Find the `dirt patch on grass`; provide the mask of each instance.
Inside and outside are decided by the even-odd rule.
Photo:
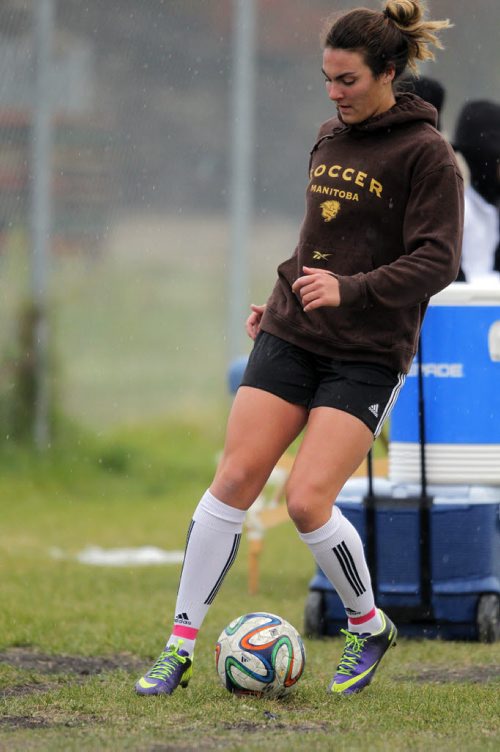
[[[57,687],[58,685],[54,683],[50,684],[44,683],[37,683],[29,682],[27,683],[11,686],[0,690],[0,699],[3,699],[15,697],[19,697],[32,694],[39,692],[43,693],[51,690]]]
[[[168,744],[159,743],[149,747],[147,747],[147,752],[200,752],[200,751],[212,749],[216,746],[221,749],[219,742],[203,739],[197,747],[189,746],[182,746],[177,743],[173,744],[166,743]]]
[[[282,729],[289,733],[296,733],[294,732],[304,733],[323,732],[332,730],[331,724],[325,723],[292,725],[278,721],[270,723],[259,723],[243,721],[236,723],[228,724],[223,724],[222,727],[225,731],[239,732],[243,734],[250,733],[266,732],[270,730]]]
[[[47,728],[52,726],[53,724],[49,722],[45,719],[31,716],[2,716],[0,719],[0,727],[6,727],[10,729],[17,729],[21,728],[26,729],[30,729]]]
[[[128,654],[120,654],[113,656],[91,657],[64,655],[49,655],[26,648],[10,648],[0,653],[0,664],[7,664],[17,669],[35,672],[46,676],[53,675],[62,675],[71,676],[73,682],[80,683],[84,682],[87,677],[121,669],[138,673],[143,665],[143,661]],[[0,689],[0,699],[12,698],[51,691],[61,686],[58,681],[46,682],[27,681],[20,684],[16,684]],[[22,716],[18,723],[26,728],[31,727],[25,724]],[[35,725],[43,725],[41,721],[34,721]],[[13,724],[18,722],[14,719]]]
[[[407,675],[399,675],[395,677],[397,681],[415,681],[425,683],[483,683],[491,680],[500,679],[500,666],[489,665],[481,666],[470,666],[472,667],[442,668],[432,667],[424,668],[420,667],[410,668]]]
[[[91,723],[97,723],[101,721],[95,716],[89,716],[76,720],[72,720],[64,722],[54,720],[52,721],[40,716],[16,715],[6,715],[0,717],[0,728],[5,728],[9,730],[22,729],[36,729],[60,727],[66,727],[70,728],[77,727],[83,727]]]
[[[144,664],[141,660],[129,654],[120,654],[112,656],[105,656],[89,657],[65,655],[49,655],[26,648],[10,648],[0,653],[0,662],[20,669],[32,671],[43,674],[74,674],[84,676],[88,676],[121,669],[128,671],[139,671]]]

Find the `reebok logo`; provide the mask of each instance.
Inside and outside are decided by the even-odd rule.
[[[181,624],[190,625],[191,623],[187,614],[188,613],[182,612],[175,616],[175,623]]]
[[[325,253],[318,250],[314,250],[312,257],[315,260],[322,260],[326,261],[331,255],[330,253]]]
[[[374,416],[378,418],[379,414],[379,404],[372,404],[368,409]]]

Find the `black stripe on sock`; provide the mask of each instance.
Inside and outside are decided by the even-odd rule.
[[[241,534],[235,534],[231,552],[227,561],[214,587],[203,604],[210,605],[216,597],[217,593],[221,586],[225,576],[235,560],[238,550],[241,538]]]
[[[349,553],[344,541],[340,544],[332,549],[339,563],[348,582],[351,586],[356,596],[360,597],[365,590],[361,582],[356,579],[357,573],[354,566],[354,572],[351,563],[353,566],[353,560]]]
[[[192,531],[195,523],[192,519],[187,530],[186,542],[184,552],[183,562],[182,565],[180,577],[179,577],[177,593],[178,594],[183,573],[186,557],[187,549]]]
[[[194,525],[195,523],[193,518],[190,522],[188,529],[186,538],[185,551],[186,551]]]
[[[360,577],[358,572],[353,558],[351,554],[344,541],[340,544],[349,560],[355,581],[356,581],[360,588],[361,594],[367,591]]]
[[[341,552],[338,547],[334,547],[332,550],[337,558],[338,562],[341,567],[345,577],[352,588],[356,596],[359,596],[360,594],[356,585],[351,578],[351,576],[346,567],[343,556]]]

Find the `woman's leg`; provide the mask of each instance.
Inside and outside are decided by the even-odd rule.
[[[260,493],[277,461],[302,429],[307,416],[305,409],[291,404],[267,392],[243,386],[237,393],[229,418],[224,450],[213,481],[196,508],[189,530],[184,562],[176,604],[174,624],[169,644],[177,642],[179,637],[183,639],[185,648],[194,649],[194,641],[204,618],[237,554],[245,513]]]
[[[297,527],[302,540],[309,546],[319,565],[336,589],[344,604],[349,620],[350,629],[357,626],[360,631],[376,631],[380,625],[380,619],[376,611],[370,578],[360,537],[352,525],[333,504],[336,497],[345,483],[365,457],[373,441],[373,434],[359,419],[345,412],[327,407],[320,407],[312,410],[305,435],[288,481],[287,496],[289,512]]]
[[[373,434],[363,422],[349,413],[330,407],[318,407],[311,410],[306,430],[287,483],[287,501],[290,514],[300,532],[306,533],[316,529],[327,522],[331,516],[332,506],[340,490],[365,458],[373,443]]]
[[[229,417],[224,450],[213,482],[198,504],[188,531],[184,560],[175,609],[174,624],[167,645],[174,649],[175,657],[167,656],[168,667],[175,661],[188,659],[194,650],[196,638],[204,618],[237,554],[245,512],[260,493],[277,461],[303,428],[307,419],[307,409],[287,402],[267,392],[249,387],[241,387],[238,391]],[[170,693],[178,686],[190,665],[186,668],[184,662],[164,676],[165,659],[160,658],[160,666],[150,672],[137,683],[136,690],[142,694]]]
[[[309,547],[317,563],[334,587],[342,601],[348,618],[348,629],[344,653],[329,690],[333,692],[350,694],[364,688],[370,681],[380,660],[390,645],[394,643],[396,634],[395,626],[376,606],[361,539],[354,527],[333,503],[344,484],[360,464],[371,447],[373,435],[363,422],[350,414],[328,407],[320,407],[312,410],[305,435],[288,481],[287,498],[289,512],[297,527],[301,538]]]
[[[210,491],[224,503],[246,511],[262,490],[278,460],[303,429],[308,419],[308,413],[305,407],[292,404],[266,391],[249,387],[240,387],[235,398],[228,420],[224,449]]]

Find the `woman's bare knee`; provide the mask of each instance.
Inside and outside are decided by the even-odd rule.
[[[256,468],[250,463],[242,461],[222,459],[210,488],[212,493],[223,502],[241,508],[248,508],[260,493],[265,483],[266,478],[260,478],[260,468]]]
[[[331,515],[331,510],[336,496],[328,489],[322,487],[313,481],[296,483],[292,478],[287,485],[285,490],[288,512],[290,517],[300,532],[307,532],[318,528],[327,522]]]

